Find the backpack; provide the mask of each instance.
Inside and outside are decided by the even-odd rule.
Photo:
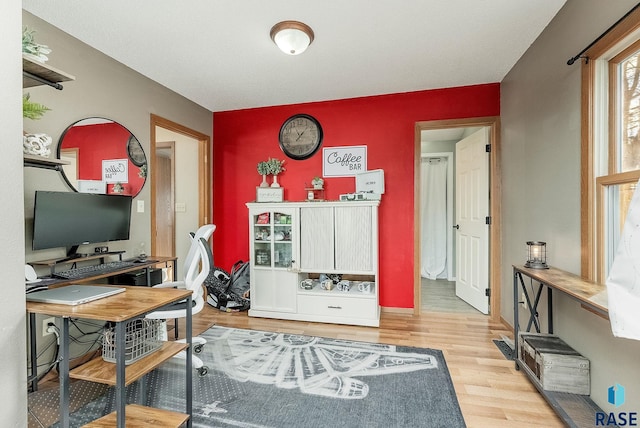
[[[250,284],[250,262],[244,262],[240,260],[235,263],[232,268],[230,278],[230,282],[228,291],[242,297],[247,299],[249,298]]]
[[[241,311],[248,310],[250,306],[250,302],[248,298],[248,291],[246,293],[246,297],[242,297],[245,292],[239,293],[233,290],[241,291],[244,288],[239,285],[243,282],[239,280],[246,275],[247,289],[248,290],[248,282],[249,270],[239,272],[241,262],[237,262],[232,269],[231,275],[224,269],[214,266],[205,281],[205,285],[207,290],[207,302],[212,306],[223,311]],[[236,288],[231,287],[235,279]]]

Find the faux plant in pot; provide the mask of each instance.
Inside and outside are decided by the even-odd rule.
[[[34,60],[45,63],[48,59],[47,55],[51,53],[51,49],[47,46],[35,42],[35,30],[30,30],[26,27],[24,27],[22,35],[22,52],[26,54]]]
[[[280,187],[279,182],[278,184],[277,178],[278,174],[279,174],[285,170],[283,165],[285,161],[284,160],[280,160],[273,158],[269,158],[267,162],[270,172],[274,177],[272,182],[271,187]]]
[[[321,177],[317,177],[317,176],[313,178],[311,182],[314,189],[323,189],[324,181]]]
[[[262,175],[262,181],[260,185],[260,187],[269,187],[269,185],[266,179],[266,175],[270,174],[270,169],[269,165],[267,161],[262,161],[257,164],[257,170],[260,175]]]

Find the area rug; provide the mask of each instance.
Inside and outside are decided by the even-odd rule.
[[[215,326],[200,335],[208,340],[200,356],[210,371],[205,377],[193,376],[193,427],[363,427],[466,427],[442,352],[438,350],[368,343],[289,334],[227,328]],[[185,411],[184,361],[171,360],[147,375],[146,396],[141,398],[139,384],[132,384],[127,390],[128,401],[178,411]],[[106,394],[71,415],[72,426],[80,426],[114,410],[113,388]]]

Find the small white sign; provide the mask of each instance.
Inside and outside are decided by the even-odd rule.
[[[283,197],[284,189],[281,187],[256,187],[256,202],[283,202]]]
[[[343,177],[354,176],[359,173],[367,171],[367,146],[348,146],[344,147],[335,147],[323,148],[323,177]]]
[[[96,180],[78,180],[77,183],[78,192],[83,193],[106,194],[106,184],[104,181]]]
[[[104,183],[114,183],[118,182],[123,183],[128,183],[128,159],[116,159],[112,160],[102,160],[102,175]]]

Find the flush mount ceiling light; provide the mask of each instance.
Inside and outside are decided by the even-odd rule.
[[[313,42],[314,38],[313,30],[307,25],[301,22],[295,21],[282,21],[273,26],[270,32],[271,38],[284,53],[291,55],[297,55],[305,51],[309,45]]]

